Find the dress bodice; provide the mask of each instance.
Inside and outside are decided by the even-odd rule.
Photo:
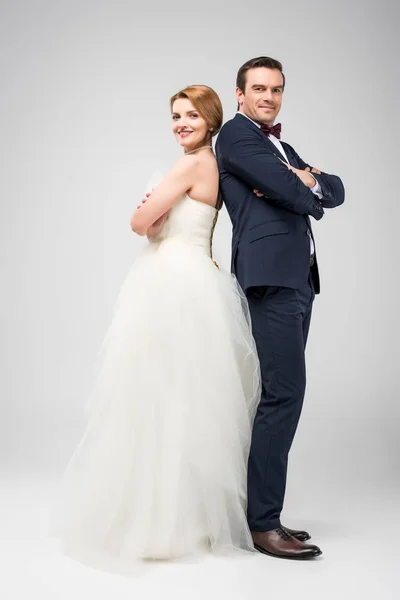
[[[204,248],[207,253],[212,257],[212,240],[214,228],[218,217],[218,210],[210,205],[209,205],[191,198],[186,193],[173,207],[163,227],[157,236],[155,241],[158,243],[167,239],[178,239],[189,244]]]

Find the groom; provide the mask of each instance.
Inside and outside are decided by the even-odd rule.
[[[238,112],[234,118],[225,124],[219,135],[216,148],[222,194],[233,225],[232,256],[232,270],[246,294],[251,312],[253,332],[259,355],[262,379],[262,393],[254,423],[248,467],[248,521],[256,549],[266,554],[294,559],[310,559],[322,554],[318,547],[304,542],[310,538],[307,532],[291,530],[281,524],[280,518],[285,492],[288,455],[296,430],[302,407],[306,384],[305,351],[314,297],[320,292],[319,273],[310,218],[318,220],[324,216],[324,208],[334,208],[344,202],[344,187],[339,177],[321,172],[304,161],[289,144],[280,141],[281,124],[273,125],[281,107],[285,81],[281,63],[267,56],[249,60],[239,69],[236,86]]]

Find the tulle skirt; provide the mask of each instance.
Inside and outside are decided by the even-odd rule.
[[[62,489],[57,528],[66,553],[84,562],[126,562],[144,558],[172,559],[209,551],[225,553],[233,549],[254,550],[246,518],[246,475],[252,425],[260,394],[259,364],[252,335],[247,302],[233,275],[216,267],[204,249],[173,239],[147,246],[133,265],[122,286],[111,325],[104,341],[97,380],[88,405],[88,424],[84,435],[67,469]]]

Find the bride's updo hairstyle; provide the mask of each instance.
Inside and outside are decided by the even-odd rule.
[[[210,87],[203,85],[191,85],[176,93],[170,100],[170,107],[172,112],[174,101],[182,97],[188,99],[196,109],[212,130],[211,133],[211,137],[215,136],[219,131],[223,122],[223,110],[221,102],[216,92]]]

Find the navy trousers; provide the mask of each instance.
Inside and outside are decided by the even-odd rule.
[[[302,408],[306,384],[305,350],[315,292],[310,273],[309,280],[300,289],[294,289],[272,286],[254,287],[247,290],[247,295],[252,321],[253,332],[260,360],[262,383],[262,394],[254,422],[248,466],[248,522],[251,531],[267,531],[280,526],[280,515],[285,495],[288,455],[295,434]]]

